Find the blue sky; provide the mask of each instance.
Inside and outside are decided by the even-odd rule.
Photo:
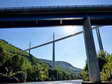
[[[0,32],[0,39],[3,39],[16,46],[22,49],[27,49],[30,41],[32,42],[32,46],[38,45],[42,43],[46,42],[50,40],[52,40],[52,35],[54,31],[57,38],[68,35],[72,33],[74,33],[83,29],[82,28],[81,26],[70,26],[66,27],[60,26],[62,27],[52,27],[36,28],[32,28],[24,29],[26,28],[14,29],[16,28],[10,29],[1,29]],[[84,67],[86,59],[86,56],[84,42],[83,34],[80,34],[80,35],[73,37],[70,38],[56,43],[56,60],[59,61],[66,61],[77,67],[82,68]],[[46,6],[63,5],[100,5],[107,5],[112,4],[112,1],[110,0],[74,0],[37,0],[0,0],[0,8],[15,7],[35,6]],[[112,26],[104,26],[106,27],[101,27],[100,30],[102,38],[102,41],[104,45],[104,48],[107,52],[112,53],[112,45],[111,47],[112,39],[111,35],[112,33]],[[48,59],[52,59],[52,45],[48,45],[37,49],[32,50],[31,53],[38,58]],[[93,30],[95,42],[97,52],[99,51],[98,42],[97,43],[96,32],[94,31]],[[81,2],[83,1],[83,3]]]
[[[57,38],[68,35],[74,32],[69,32],[69,25],[68,28],[66,27],[58,27],[36,28],[30,28],[26,29],[22,28],[18,29],[1,29],[0,32],[0,39],[3,39],[22,49],[25,49],[29,47],[29,43],[30,41],[32,42],[32,46],[38,45],[42,43],[46,42],[50,40],[52,40],[52,35],[54,31],[55,33]],[[80,35],[73,37],[67,39],[56,43],[56,60],[59,61],[66,61],[77,67],[83,68],[85,64],[86,56],[84,42],[83,34],[80,34]],[[111,35],[112,33],[112,26],[104,26],[106,27],[101,27],[100,30],[102,38],[102,43],[103,41],[104,48],[107,52],[112,53],[112,45],[111,47],[112,39]],[[31,53],[38,58],[48,59],[52,59],[52,45],[48,45],[37,49],[32,50]],[[94,35],[95,42],[97,53],[99,50],[99,48],[96,36],[96,34],[95,30],[93,31]],[[72,31],[76,32],[82,30],[82,27],[73,26],[74,30]]]
[[[0,7],[18,7],[33,6],[47,6],[62,5],[104,5],[102,4],[107,5],[112,4],[112,1],[110,0],[0,0]]]

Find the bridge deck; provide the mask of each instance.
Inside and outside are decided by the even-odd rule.
[[[8,8],[0,9],[0,28],[13,27],[33,27],[54,26],[71,25],[82,25],[83,23],[83,18],[88,17],[88,15],[91,19],[91,24],[94,25],[112,25],[112,6],[110,5],[108,6],[66,6],[52,7],[54,6],[50,7],[35,7],[23,8],[25,7],[19,8]]]

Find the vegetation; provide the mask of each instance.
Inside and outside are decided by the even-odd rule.
[[[97,58],[98,56],[98,61],[100,69],[100,77],[102,81],[108,81],[112,80],[112,54],[109,54],[103,51],[101,51],[101,53],[100,51],[98,55]],[[85,80],[89,80],[88,74],[88,70],[87,63],[84,69],[81,73],[82,78]]]
[[[1,82],[3,82],[7,80],[12,80],[16,82],[31,81],[37,81],[54,80],[66,80],[70,79],[72,80],[77,78],[79,77],[75,75],[75,74],[67,72],[63,70],[61,70],[58,66],[56,69],[52,69],[52,67],[45,63],[40,61],[40,60],[31,55],[29,56],[27,52],[23,51],[20,49],[15,47],[7,42],[3,40],[0,40],[0,83],[2,79],[7,79]],[[9,82],[13,82],[11,81],[6,81]]]

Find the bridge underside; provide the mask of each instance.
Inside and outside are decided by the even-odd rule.
[[[28,20],[23,21],[25,20],[17,21],[0,21],[0,28],[8,28],[23,27],[40,27],[53,26],[57,26],[72,25],[83,25],[84,21],[83,19],[81,20],[77,20],[74,19],[70,20],[32,20],[28,21]],[[91,24],[94,25],[112,25],[112,19],[91,19]]]
[[[84,21],[84,18],[89,17],[90,17],[91,23],[91,25],[112,25],[112,6],[64,6],[60,7],[38,7],[22,8],[10,8],[0,9],[0,28],[9,28],[13,27],[11,28],[20,27],[38,27],[51,26],[55,26],[72,25],[83,25]]]

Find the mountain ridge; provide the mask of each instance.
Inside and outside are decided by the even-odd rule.
[[[56,68],[58,67],[62,69],[67,72],[78,73],[79,74],[82,70],[82,69],[75,67],[71,64],[67,62],[63,61],[55,61],[56,66],[55,64]],[[41,61],[46,63],[50,65],[51,67],[52,65],[52,61],[50,60],[43,59],[39,58]]]

